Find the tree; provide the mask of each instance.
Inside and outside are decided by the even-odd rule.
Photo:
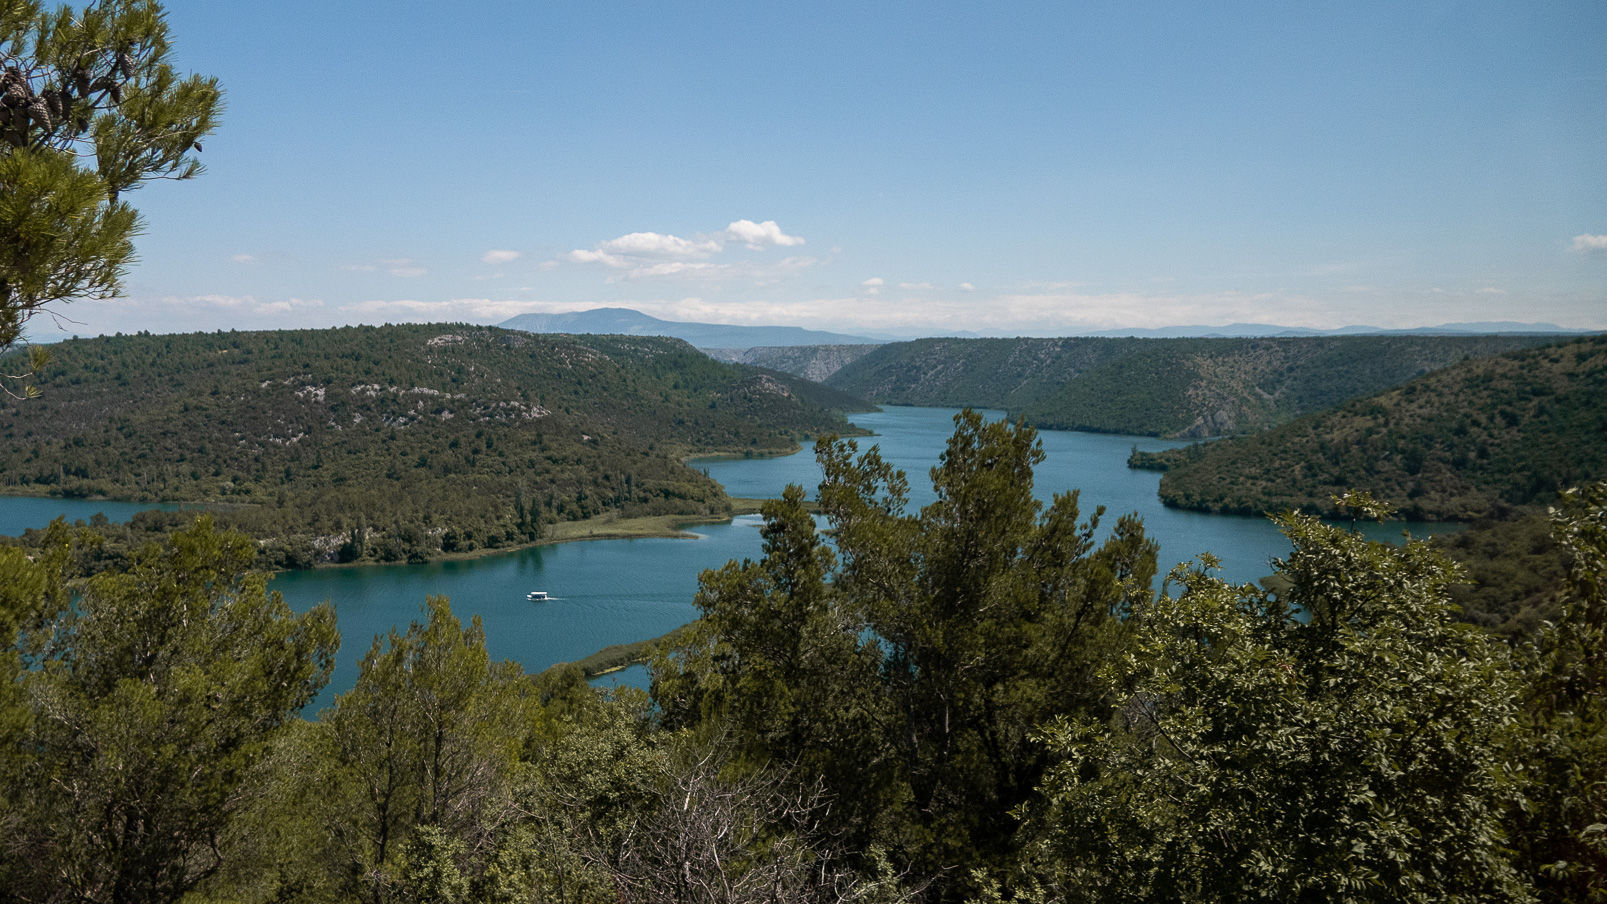
[[[202,170],[191,154],[213,130],[223,102],[215,78],[180,77],[171,66],[164,13],[157,0],[95,0],[79,11],[65,6],[46,12],[36,0],[0,0],[0,355],[16,345],[29,318],[55,304],[81,298],[112,298],[121,292],[121,278],[133,255],[132,239],[139,230],[138,214],[121,196],[150,179],[189,179]],[[44,361],[36,354],[31,362],[36,370]]]
[[[1537,659],[1533,663],[1528,716],[1535,732],[1530,805],[1513,811],[1521,847],[1531,868],[1538,874],[1538,889],[1547,901],[1607,901],[1607,482],[1564,492],[1562,509],[1551,511],[1554,536],[1569,558],[1569,572],[1561,619],[1540,632]]]
[[[175,901],[221,867],[232,822],[261,789],[259,766],[276,737],[328,679],[338,642],[333,611],[325,605],[296,616],[260,575],[247,575],[256,544],[241,535],[215,532],[205,516],[192,527],[137,553],[125,573],[104,573],[89,580],[69,605],[57,541],[21,600],[32,608],[14,648],[27,655],[30,666],[20,680],[28,708],[18,764],[0,779],[11,829],[0,842],[0,883],[15,900],[69,900],[123,904]],[[8,549],[0,558],[0,571],[19,565]]]
[[[839,605],[827,580],[835,568],[835,556],[818,534],[800,487],[790,484],[779,499],[762,504],[764,556],[760,562],[733,562],[702,574],[695,603],[704,615],[675,657],[658,660],[654,685],[664,727],[700,726],[706,739],[720,735],[735,759],[749,769],[765,769],[777,762],[832,789],[835,828],[856,848],[871,843],[897,807],[899,775],[880,726],[893,716],[884,695],[878,693],[880,654],[874,641],[864,636],[864,624]]]
[[[836,529],[843,565],[834,586],[882,646],[882,684],[897,714],[890,740],[904,766],[910,802],[909,863],[926,876],[946,873],[933,889],[941,901],[965,893],[972,870],[1003,867],[1016,855],[1014,810],[1030,800],[1052,759],[1033,737],[1033,728],[1059,716],[1076,716],[1103,702],[1103,690],[1093,678],[1092,667],[1121,643],[1119,614],[1150,595],[1156,551],[1137,518],[1123,518],[1102,547],[1093,543],[1103,508],[1081,521],[1078,493],[1057,494],[1046,512],[1033,495],[1033,468],[1044,456],[1034,430],[1022,424],[988,423],[969,409],[956,417],[956,429],[930,478],[938,499],[915,516],[905,515],[904,480],[872,451],[854,461],[852,444],[828,441],[818,448],[826,477],[820,492],[821,505]]]
[[[1104,672],[1117,702],[1105,718],[1062,722],[1047,734],[1066,759],[1049,775],[1040,880],[1066,897],[1114,901],[1522,901],[1529,895],[1511,856],[1503,815],[1521,801],[1519,675],[1504,645],[1457,621],[1445,588],[1459,576],[1456,569],[1420,540],[1396,548],[1298,514],[1276,518],[1295,546],[1288,560],[1274,563],[1286,590],[1275,596],[1248,585],[1233,587],[1206,573],[1213,560],[1172,573],[1184,591],[1134,608],[1132,646]]]
[[[524,711],[522,672],[515,663],[490,661],[478,616],[465,630],[444,596],[427,599],[427,620],[376,640],[362,664],[356,685],[327,712],[324,759],[329,769],[326,822],[336,845],[327,858],[352,897],[379,904],[404,896],[421,855],[435,859],[444,851],[456,853],[458,867],[471,874],[495,848],[499,832],[513,816],[513,775],[528,720]],[[423,827],[433,832],[414,839]]]
[[[703,632],[655,680],[655,693],[669,717],[714,724],[753,762],[773,761],[805,781],[822,781],[836,823],[861,851],[885,847],[898,869],[936,879],[929,892],[938,901],[965,896],[972,869],[1000,867],[1015,855],[1013,809],[1029,801],[1051,761],[1048,750],[1032,738],[1033,728],[1057,716],[1081,715],[1104,700],[1092,667],[1121,641],[1120,614],[1149,596],[1156,550],[1136,518],[1123,518],[1102,547],[1093,542],[1102,509],[1082,520],[1076,493],[1057,495],[1046,512],[1032,494],[1032,469],[1044,456],[1032,427],[984,420],[966,410],[931,477],[938,499],[917,514],[907,514],[907,481],[873,449],[859,456],[855,443],[828,436],[815,446],[824,471],[818,501],[836,534],[837,558],[824,548],[796,487],[766,509],[766,559],[703,574],[698,602],[705,612]]]

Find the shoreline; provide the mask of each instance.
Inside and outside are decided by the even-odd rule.
[[[730,496],[731,510],[724,513],[655,515],[619,518],[606,514],[582,521],[564,522],[551,526],[555,531],[555,535],[524,543],[494,547],[485,547],[466,552],[445,553],[421,563],[366,561],[319,563],[308,569],[279,570],[269,573],[278,574],[318,570],[378,567],[476,560],[540,547],[597,540],[648,539],[695,539],[697,534],[679,529],[684,526],[726,523],[741,515],[757,514],[765,500]]]
[[[742,515],[758,514],[766,499],[739,497],[728,497],[729,509],[721,512],[650,515],[622,518],[611,512],[581,521],[563,522],[548,526],[549,535],[529,542],[493,547],[484,547],[465,552],[442,553],[421,563],[387,562],[368,560],[349,562],[321,562],[304,569],[279,569],[266,572],[272,574],[331,569],[361,568],[462,561],[469,561],[538,547],[595,540],[648,539],[695,539],[697,535],[681,528],[694,525],[726,523]],[[152,510],[173,511],[212,511],[214,504],[185,502],[152,502]],[[139,501],[81,497],[73,498],[38,494],[6,493],[19,498],[64,499],[74,502],[109,502],[145,504]],[[253,537],[259,544],[266,538]],[[178,506],[162,510],[157,506]]]

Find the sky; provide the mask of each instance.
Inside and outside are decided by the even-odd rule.
[[[627,306],[665,319],[796,326],[885,335],[1052,335],[1099,329],[1252,322],[1321,329],[1360,324],[1394,328],[1501,319],[1607,329],[1607,2],[1382,2],[624,3],[166,0],[178,68],[220,78],[228,108],[200,156],[209,170],[195,181],[151,183],[130,196],[145,220],[124,299],[74,302],[32,324],[35,341],[109,332],[292,328],[409,321],[498,322],[519,313]]]

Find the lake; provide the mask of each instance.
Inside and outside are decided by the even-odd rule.
[[[482,617],[491,656],[516,660],[531,674],[558,662],[577,660],[604,647],[658,636],[696,617],[692,601],[700,571],[761,554],[760,518],[747,515],[726,523],[692,527],[698,539],[598,540],[533,548],[471,560],[408,565],[331,568],[280,574],[270,584],[298,611],[329,599],[335,604],[344,641],[327,695],[349,689],[374,638],[419,616],[427,594],[446,594],[459,618]],[[1233,582],[1251,582],[1270,572],[1269,561],[1290,551],[1282,535],[1264,518],[1202,514],[1165,508],[1155,494],[1160,474],[1124,466],[1132,446],[1152,452],[1186,443],[1149,438],[1045,430],[1041,435],[1047,458],[1036,472],[1036,493],[1047,503],[1054,493],[1080,488],[1084,515],[1105,504],[1105,527],[1113,526],[1117,515],[1135,511],[1144,519],[1146,531],[1160,543],[1161,572],[1208,550],[1223,561],[1222,575]],[[878,435],[858,439],[862,449],[877,444],[888,461],[908,473],[912,508],[933,500],[928,476],[953,429],[953,409],[889,407],[883,412],[853,415],[852,421]],[[765,498],[779,495],[787,483],[799,483],[812,493],[821,476],[812,455],[807,451],[786,457],[728,460],[693,460],[733,496]],[[59,515],[86,519],[99,510],[120,521],[149,504],[14,498],[0,499],[0,532],[15,534]],[[1408,527],[1416,536],[1460,527],[1456,525],[1394,523],[1366,528],[1377,539],[1395,539]],[[645,670],[639,667],[599,679],[599,683],[645,684]],[[529,590],[545,590],[554,598],[537,604],[525,600]]]
[[[112,522],[126,522],[137,512],[158,509],[171,511],[181,509],[179,505],[98,500],[0,496],[0,536],[19,536],[28,528],[42,528],[57,517],[87,521],[98,513],[104,513]]]

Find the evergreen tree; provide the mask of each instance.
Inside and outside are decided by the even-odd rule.
[[[105,298],[119,295],[121,278],[133,254],[132,239],[140,227],[135,209],[120,197],[150,179],[188,179],[202,170],[191,154],[214,128],[222,97],[214,78],[180,77],[171,66],[164,11],[156,0],[95,0],[79,11],[67,6],[46,12],[36,0],[0,0],[0,355],[18,343],[27,320],[51,305],[80,298]],[[34,369],[44,362],[35,354]]]
[[[255,544],[240,535],[217,533],[205,517],[161,546],[150,545],[136,555],[125,573],[106,573],[89,580],[69,606],[59,521],[53,557],[22,573],[21,594],[4,593],[8,607],[21,603],[23,627],[12,646],[31,666],[17,678],[26,699],[22,725],[4,720],[23,737],[0,780],[0,802],[10,824],[0,844],[0,883],[14,899],[126,903],[175,901],[222,867],[233,822],[261,790],[265,755],[287,724],[327,681],[338,642],[333,613],[326,605],[296,616],[260,575],[247,575]],[[18,569],[17,555],[0,553],[0,572]]]
[[[800,771],[800,779],[823,781],[841,829],[850,832],[862,854],[885,848],[900,868],[932,879],[935,900],[957,900],[969,892],[971,870],[1008,864],[1015,855],[1013,809],[1029,801],[1050,762],[1048,751],[1032,737],[1033,728],[1057,716],[1083,714],[1103,700],[1090,670],[1120,639],[1119,613],[1149,597],[1156,549],[1136,519],[1123,519],[1105,545],[1093,543],[1101,511],[1081,521],[1076,493],[1057,496],[1046,513],[1032,495],[1032,469],[1043,457],[1034,430],[1021,424],[991,423],[966,410],[931,477],[939,499],[918,514],[906,514],[907,482],[873,450],[861,455],[853,442],[824,438],[815,448],[825,473],[819,501],[835,532],[841,563],[820,543],[797,488],[766,509],[766,559],[703,574],[699,603],[705,613],[701,637],[661,666],[654,691],[673,723],[709,725],[754,760]]]
[[[407,898],[417,882],[456,882],[425,863],[454,851],[454,867],[469,876],[481,870],[499,843],[499,834],[513,816],[512,793],[515,767],[527,728],[521,669],[511,662],[492,663],[485,649],[484,632],[477,617],[464,629],[444,596],[427,599],[427,619],[375,642],[363,662],[356,687],[341,696],[324,717],[324,823],[334,843],[324,858],[349,896],[376,904]]]

